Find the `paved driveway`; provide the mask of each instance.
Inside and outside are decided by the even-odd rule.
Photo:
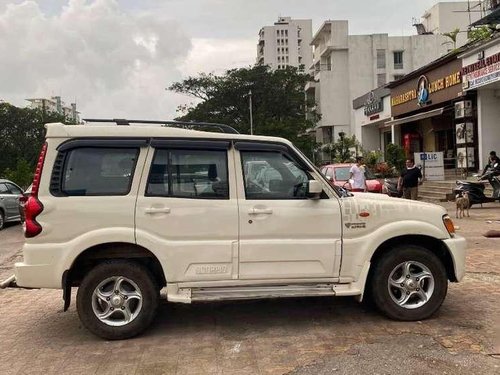
[[[438,314],[431,319],[420,322],[397,322],[389,320],[350,298],[311,298],[189,305],[163,304],[156,322],[144,335],[131,340],[110,342],[96,338],[80,326],[73,300],[69,312],[62,313],[61,291],[0,289],[0,374],[243,374],[459,374],[500,374],[500,360],[494,357],[500,353],[500,239],[487,239],[481,236],[483,232],[498,225],[495,221],[500,219],[500,208],[495,209],[471,209],[471,219],[457,220],[461,232],[468,237],[470,250],[467,261],[467,274],[463,283],[450,285],[448,296]],[[0,233],[0,248],[6,241],[16,240],[15,231]],[[8,275],[10,265],[4,265],[0,277]]]

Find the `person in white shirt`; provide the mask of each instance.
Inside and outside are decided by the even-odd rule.
[[[351,191],[356,192],[362,192],[366,191],[366,185],[365,170],[362,165],[363,157],[356,157],[356,164],[350,168],[350,180],[352,180],[351,185]]]

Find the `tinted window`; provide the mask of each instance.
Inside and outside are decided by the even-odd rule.
[[[23,193],[21,189],[14,185],[9,183],[6,183],[7,187],[8,187],[12,194],[19,195]]]
[[[69,151],[68,153],[64,167],[62,183],[62,192],[71,196],[106,195],[126,195],[130,190],[132,178],[139,150],[135,148],[79,148]]]
[[[229,190],[227,160],[227,151],[219,150],[174,150],[158,149],[155,154],[148,181],[146,193],[147,196],[157,196],[187,198],[210,199],[229,199]]]
[[[303,170],[291,159],[279,152],[265,152],[241,151],[244,177],[245,181],[245,190],[247,199],[302,199],[306,198],[307,182],[309,178],[308,174]]]
[[[0,184],[0,194],[10,194],[10,192],[6,185],[7,184],[1,183]]]

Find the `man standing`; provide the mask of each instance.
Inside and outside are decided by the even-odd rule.
[[[366,191],[365,176],[365,172],[364,168],[361,164],[364,158],[360,157],[356,157],[356,164],[350,168],[350,180],[352,180],[351,187],[351,191],[356,192],[362,192]]]
[[[406,162],[406,168],[402,172],[400,177],[398,181],[398,190],[403,189],[403,197],[406,199],[417,200],[418,196],[418,185],[422,183],[422,175],[420,169],[415,166],[413,159],[407,159]]]

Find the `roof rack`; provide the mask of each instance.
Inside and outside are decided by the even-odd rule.
[[[178,121],[172,120],[159,121],[157,120],[138,120],[116,119],[83,119],[83,121],[88,122],[115,123],[118,125],[143,124],[159,124],[166,127],[175,127],[187,129],[191,130],[195,130],[208,131],[207,129],[218,129],[224,133],[239,134],[237,130],[230,126],[224,124],[203,122]]]

